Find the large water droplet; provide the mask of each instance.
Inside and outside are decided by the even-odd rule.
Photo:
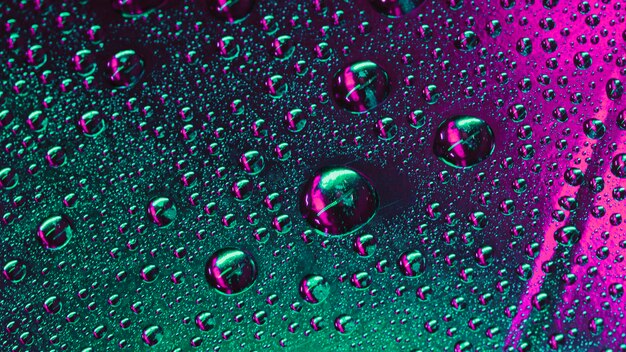
[[[70,221],[67,217],[58,215],[56,216],[52,216],[44,220],[37,228],[37,237],[40,242],[46,249],[53,250],[57,250],[62,248],[68,244],[72,237],[73,231]]]
[[[445,121],[438,127],[433,146],[434,152],[437,157],[448,165],[459,168],[470,167],[488,158],[493,152],[495,147],[495,143],[493,131],[484,120],[470,116],[455,116]]]
[[[361,113],[373,109],[385,100],[389,94],[390,88],[388,74],[378,65],[371,61],[359,61],[348,66],[341,70],[335,75],[332,86],[332,93],[334,98],[338,105],[351,112],[356,113]]]
[[[426,263],[425,258],[421,252],[417,250],[410,250],[402,254],[398,260],[398,266],[400,270],[405,276],[412,277],[417,277],[423,274],[426,269]]]
[[[299,292],[301,297],[307,302],[315,304],[323,302],[328,296],[330,292],[330,288],[328,283],[326,279],[319,275],[307,275],[301,280],[299,288]]]
[[[106,71],[109,82],[116,87],[121,88],[129,88],[136,84],[140,79],[144,72],[144,61],[134,50],[126,50],[117,53],[108,61]]]
[[[212,15],[220,19],[233,23],[239,22],[245,19],[250,13],[255,4],[255,0],[208,0],[208,8]]]
[[[372,219],[378,206],[378,195],[368,179],[358,171],[345,167],[332,167],[319,170],[304,186],[304,193],[300,203],[300,210],[308,223],[321,233],[329,235],[343,235],[357,230]]]
[[[397,18],[408,14],[414,11],[424,0],[370,0],[370,2],[375,9],[381,13],[389,17],[393,18]]]
[[[16,259],[8,262],[4,265],[3,270],[3,276],[8,280],[14,283],[18,283],[24,279],[27,273],[26,266],[24,262],[18,259]]]
[[[251,254],[236,248],[223,248],[214,253],[208,260],[206,265],[205,274],[207,280],[210,286],[211,286],[221,293],[231,295],[243,292],[253,285],[258,275],[256,262]]]
[[[130,17],[131,16],[144,16],[150,13],[156,9],[164,5],[168,0],[112,0],[112,5],[113,9],[119,12],[124,16]]]
[[[616,177],[621,178],[626,178],[626,154],[624,153],[620,153],[622,154],[618,154],[612,159],[611,166],[611,171]]]
[[[149,202],[147,209],[147,213],[151,220],[157,225],[161,227],[167,226],[173,222],[176,217],[177,213],[176,207],[174,203],[170,198],[164,197],[156,197]]]

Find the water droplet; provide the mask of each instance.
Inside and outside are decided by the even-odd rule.
[[[212,15],[220,19],[225,20],[231,23],[235,23],[243,21],[251,12],[255,4],[255,0],[238,0],[234,1],[230,0],[207,0],[209,10]]]
[[[144,61],[134,50],[125,50],[117,53],[107,62],[107,76],[110,83],[114,86],[120,88],[129,88],[135,85],[141,78],[144,72]]]
[[[579,242],[581,236],[580,232],[576,227],[572,226],[567,226],[560,228],[555,232],[554,237],[557,242],[566,246],[571,246]]]
[[[320,275],[316,275],[312,274],[304,277],[301,281],[299,287],[299,292],[301,297],[306,301],[313,304],[317,304],[325,301],[330,293],[330,286],[326,279]]]
[[[168,0],[112,0],[112,8],[120,13],[124,16],[130,17],[133,16],[145,16],[164,5]]]
[[[372,219],[378,207],[378,195],[368,179],[358,171],[345,167],[332,167],[320,170],[306,183],[303,189],[305,195],[301,198],[300,209],[307,222],[318,231],[327,235],[341,235],[356,231]]]
[[[165,197],[156,197],[149,202],[147,208],[147,215],[150,217],[151,221],[160,227],[164,227],[170,225],[175,219],[177,214],[177,210],[175,205],[173,201],[169,198]]]
[[[421,275],[425,272],[426,268],[426,263],[425,258],[421,252],[417,250],[410,250],[403,253],[398,260],[398,266],[400,270],[405,276],[412,277],[417,277]]]
[[[611,171],[616,177],[621,178],[626,178],[626,155],[625,153],[621,153],[614,156],[611,163]]]
[[[3,268],[3,275],[5,278],[13,283],[19,283],[25,278],[27,273],[27,269],[25,263],[19,259],[15,259],[6,263]]]
[[[415,10],[419,5],[423,3],[423,0],[370,0],[370,2],[375,9],[382,14],[392,18],[397,18],[409,14]]]
[[[58,313],[61,309],[62,308],[62,304],[60,298],[56,296],[51,296],[45,300],[44,305],[43,305],[46,312],[50,314],[54,314]]]
[[[456,37],[454,41],[454,45],[457,49],[465,52],[475,50],[480,44],[480,40],[476,33],[472,31],[465,31]]]
[[[0,169],[0,189],[9,190],[15,188],[18,184],[19,179],[17,174],[15,170],[9,167],[4,168]]]
[[[587,69],[591,66],[592,62],[592,58],[588,52],[578,52],[574,57],[574,63],[577,68],[583,70]]]
[[[371,61],[359,61],[348,66],[341,70],[335,75],[332,86],[332,93],[336,103],[345,109],[353,113],[362,113],[375,108],[383,102],[389,94],[390,90],[389,79],[386,71],[382,69],[379,65]]]
[[[445,121],[438,127],[433,146],[434,152],[437,157],[448,165],[460,168],[469,167],[473,166],[489,157],[493,153],[495,146],[494,136],[493,132],[486,122],[478,118],[469,116],[455,116]]]
[[[624,90],[622,82],[618,79],[612,78],[607,82],[606,87],[607,97],[611,100],[617,100],[621,98]]]
[[[154,346],[158,344],[163,338],[163,330],[160,326],[154,325],[147,327],[143,329],[141,337],[145,344],[149,346]]]
[[[198,328],[203,331],[208,331],[212,329],[216,326],[216,320],[211,312],[206,311],[198,314],[195,319],[195,323]]]
[[[89,137],[95,137],[99,135],[106,127],[104,117],[97,111],[89,111],[81,116],[78,122],[78,126],[81,132],[85,135]]]
[[[241,293],[250,288],[257,278],[257,265],[252,255],[242,250],[235,248],[223,248],[214,253],[208,260],[206,264],[205,273],[207,281],[211,287],[224,294],[231,295]]]
[[[56,216],[52,216],[44,220],[37,228],[37,237],[39,241],[46,249],[53,250],[57,250],[62,248],[67,245],[72,238],[73,234],[73,229],[70,221],[67,217],[58,215]]]

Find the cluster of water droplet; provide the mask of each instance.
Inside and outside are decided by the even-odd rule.
[[[625,275],[622,202],[626,197],[626,112],[623,101],[626,37],[622,4],[614,0],[572,3],[554,0],[531,1],[391,0],[275,2],[206,0],[8,1],[0,4],[1,59],[0,130],[0,233],[2,237],[1,350],[18,351],[178,350],[360,350],[443,351],[626,350],[622,295]]]

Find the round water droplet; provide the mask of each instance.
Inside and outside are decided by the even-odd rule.
[[[47,298],[44,303],[44,308],[47,313],[52,314],[58,313],[61,309],[62,308],[62,304],[60,298],[56,296],[52,296],[48,298]]]
[[[110,83],[114,86],[120,88],[129,88],[136,84],[141,78],[144,72],[144,61],[134,50],[126,50],[125,51],[121,51],[114,55],[107,63],[107,76]]]
[[[576,227],[572,226],[567,226],[560,228],[555,232],[554,237],[557,242],[566,246],[571,246],[579,242],[581,236],[580,232]]]
[[[377,243],[376,239],[373,235],[369,234],[361,234],[363,235],[356,236],[353,244],[353,248],[357,253],[359,255],[364,257],[368,257],[374,254],[376,247]]]
[[[330,288],[329,284],[325,278],[319,275],[306,275],[301,281],[299,287],[299,292],[301,297],[306,301],[310,303],[315,304],[323,302],[328,296],[330,292]]]
[[[8,262],[4,265],[3,270],[3,276],[9,281],[13,283],[18,283],[24,279],[27,273],[27,269],[25,263],[19,259],[15,259]]]
[[[621,98],[624,90],[622,82],[618,79],[612,78],[606,84],[606,89],[607,97],[611,100],[617,100]]]
[[[611,166],[611,171],[616,177],[621,178],[626,178],[626,153],[622,153],[617,155],[612,159]]]
[[[39,241],[46,249],[53,250],[61,249],[69,243],[73,235],[73,229],[70,221],[66,216],[52,216],[44,220],[37,228],[37,237]]]
[[[356,330],[356,322],[351,316],[347,315],[341,315],[335,319],[334,325],[337,330],[338,331],[342,334],[348,334],[355,330]]]
[[[216,320],[211,312],[209,312],[205,311],[198,314],[195,319],[195,323],[198,328],[203,331],[208,331],[212,329],[216,326]]]
[[[105,121],[102,115],[97,111],[89,111],[81,116],[78,122],[78,126],[80,130],[85,136],[94,137],[98,136],[105,128]]]
[[[10,168],[11,167],[8,167],[0,169],[0,189],[4,189],[7,190],[12,189],[17,186],[18,182],[18,176],[14,169]]]
[[[484,160],[490,156],[494,151],[495,145],[494,135],[492,129],[481,119],[469,116],[455,116],[443,122],[438,128],[433,145],[434,153],[438,158],[447,164],[458,168],[471,167]]]
[[[160,326],[154,325],[145,328],[142,332],[142,341],[149,346],[153,346],[158,344],[163,338],[163,330]]]
[[[295,44],[291,37],[287,35],[283,35],[273,40],[270,46],[270,52],[272,56],[279,60],[285,60],[291,57],[295,50]]]
[[[577,68],[583,70],[587,69],[591,66],[592,62],[592,58],[588,52],[578,52],[574,57],[574,63]]]
[[[61,147],[57,146],[52,148],[47,152],[45,159],[47,160],[49,166],[54,167],[52,168],[57,168],[64,165],[65,164],[67,159],[66,156],[65,150]]]
[[[332,86],[332,92],[335,102],[345,109],[353,113],[361,113],[373,109],[384,101],[389,94],[390,88],[388,74],[378,65],[371,61],[359,61],[348,66],[341,70],[335,75]]]
[[[147,15],[165,4],[168,0],[112,0],[112,8],[117,11],[121,13],[124,17],[143,16]]]
[[[177,213],[176,207],[174,203],[170,198],[164,197],[156,197],[149,202],[147,209],[147,213],[151,220],[153,222],[160,227],[165,227],[172,223],[176,217]]]
[[[207,261],[205,271],[205,275],[208,283],[219,292],[229,295],[241,293],[250,288],[255,281],[258,275],[256,262],[251,254],[236,248],[223,248],[214,253]]]
[[[595,139],[601,139],[606,132],[606,127],[602,121],[594,118],[592,118],[585,121],[583,125],[583,130],[585,134],[588,138]]]
[[[472,31],[465,31],[455,38],[454,42],[454,46],[458,49],[462,51],[471,51],[477,48],[480,44],[480,40],[476,33]]]
[[[208,0],[208,7],[210,12],[213,16],[223,20],[227,20],[228,22],[235,23],[242,21],[250,14],[255,4],[255,0]]]
[[[141,278],[146,282],[152,282],[156,280],[159,274],[159,270],[157,266],[153,265],[148,265],[143,268],[142,269],[140,273]]]
[[[265,163],[263,156],[258,152],[253,150],[245,153],[240,157],[240,163],[245,172],[251,175],[255,175],[260,173],[264,169]]]
[[[370,0],[370,2],[375,9],[379,12],[387,16],[393,18],[397,18],[409,14],[415,10],[419,5],[423,3],[423,0]]]
[[[421,252],[417,250],[411,250],[402,254],[398,260],[398,266],[400,270],[405,276],[412,277],[417,277],[421,275],[425,272],[426,268],[426,263],[425,258]]]
[[[378,195],[368,179],[357,171],[346,167],[332,167],[320,170],[305,184],[300,204],[300,209],[307,222],[319,232],[328,235],[341,235],[356,231],[372,219],[378,207]]]

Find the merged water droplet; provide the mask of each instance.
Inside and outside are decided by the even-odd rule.
[[[256,261],[251,254],[240,249],[230,248],[223,248],[213,253],[206,263],[205,274],[207,281],[211,287],[224,294],[231,295],[241,293],[249,289],[256,280],[258,274]]]
[[[471,167],[484,160],[492,154],[495,148],[495,138],[492,130],[484,120],[475,117],[462,115],[453,117],[445,121],[438,127],[433,146],[434,154],[441,160],[447,164],[458,168]]]
[[[303,195],[300,202],[300,209],[304,217],[311,226],[319,232],[326,235],[342,235],[356,231],[372,219],[378,207],[378,196],[374,188],[368,179],[358,171],[345,167],[330,167],[319,170],[303,187]]]
[[[68,244],[72,238],[74,232],[69,219],[63,215],[56,215],[45,219],[37,228],[36,232],[37,238],[44,248],[51,250],[57,250],[62,248]]]
[[[333,97],[337,104],[343,108],[353,113],[362,113],[375,108],[385,100],[389,94],[390,90],[388,73],[377,64],[371,61],[360,61],[347,66],[335,75],[332,86],[332,91]]]

